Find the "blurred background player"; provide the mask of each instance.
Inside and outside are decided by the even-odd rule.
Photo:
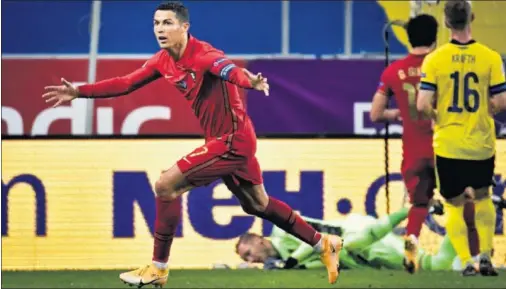
[[[121,274],[120,279],[126,283],[140,287],[149,284],[160,286],[167,282],[168,272],[168,260],[174,235],[181,216],[180,202],[176,199],[192,188],[207,185],[222,178],[227,187],[239,200],[245,212],[268,220],[307,243],[321,253],[322,262],[327,265],[330,283],[336,282],[338,275],[338,255],[342,242],[338,236],[323,236],[304,221],[286,203],[268,196],[264,188],[259,164],[255,156],[256,148],[256,137],[252,122],[246,113],[237,86],[262,91],[268,96],[269,87],[266,80],[261,74],[254,75],[244,69],[239,68],[220,51],[208,44],[195,38],[189,34],[189,12],[183,4],[176,2],[171,2],[160,5],[155,11],[153,23],[154,32],[161,50],[145,63],[142,67],[128,75],[76,87],[63,79],[63,85],[46,87],[48,102],[55,101],[55,106],[78,97],[83,98],[99,98],[125,95],[161,77],[178,88],[188,100],[204,131],[205,144],[179,160],[176,165],[162,172],[159,179],[154,185],[156,196],[156,214],[154,238],[153,262],[139,269]],[[212,90],[219,90],[218,94],[213,94]]]
[[[489,191],[494,171],[495,149],[495,132],[494,121],[490,114],[492,110],[505,109],[506,85],[501,56],[496,52],[472,39],[470,24],[474,18],[470,4],[462,0],[445,1],[445,24],[451,31],[451,42],[442,46],[425,58],[422,68],[422,78],[417,104],[418,110],[435,120],[434,149],[436,156],[436,169],[439,191],[447,201],[447,233],[462,262],[464,269],[462,273],[465,276],[475,275],[479,270],[482,275],[491,276],[498,275],[490,261],[494,234],[496,215]],[[479,266],[472,261],[466,227],[463,217],[464,205],[469,199],[474,199],[476,226],[479,235],[480,253]],[[433,109],[433,99],[437,92],[436,109]]]
[[[435,181],[434,170],[434,155],[432,145],[432,121],[416,110],[416,98],[417,90],[420,80],[420,70],[424,57],[435,48],[438,28],[437,20],[431,15],[421,14],[409,20],[406,26],[409,41],[412,48],[408,56],[393,63],[385,69],[381,76],[379,87],[373,98],[372,107],[370,117],[372,121],[394,121],[402,119],[403,127],[402,143],[403,157],[401,170],[404,182],[407,189],[412,206],[409,211],[405,243],[405,258],[403,262],[407,271],[413,273],[418,269],[416,260],[418,239],[423,224],[429,212],[429,204],[434,194]],[[386,109],[388,99],[394,94],[398,109]]]
[[[408,209],[404,208],[398,211],[380,219],[365,215],[351,214],[340,220],[320,220],[302,217],[318,231],[341,236],[346,240],[340,254],[340,269],[382,268],[402,270],[404,255],[404,238],[394,233],[394,228],[408,217]],[[264,269],[306,269],[319,268],[325,266],[321,263],[318,253],[311,247],[276,227],[273,227],[272,233],[268,238],[252,233],[247,233],[240,237],[236,245],[236,253],[245,261],[249,263],[264,263]],[[416,252],[416,261],[421,270],[431,271],[454,270],[460,268],[460,262],[447,236],[445,235],[436,254],[432,255],[418,248]],[[439,204],[435,204],[433,212],[440,212]]]

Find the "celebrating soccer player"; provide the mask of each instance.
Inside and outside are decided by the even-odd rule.
[[[62,78],[63,85],[46,87],[47,93],[43,95],[49,101],[55,101],[55,105],[78,98],[101,98],[125,95],[161,77],[177,88],[189,102],[205,133],[205,144],[178,160],[176,164],[162,173],[154,186],[156,194],[156,215],[152,263],[139,269],[121,274],[120,279],[127,283],[141,287],[148,284],[160,286],[167,282],[169,253],[177,225],[180,219],[180,207],[176,199],[190,189],[208,184],[221,178],[229,189],[239,200],[244,211],[270,221],[279,227],[315,248],[321,254],[322,262],[327,266],[329,282],[335,283],[338,276],[338,256],[343,242],[339,237],[322,235],[309,225],[285,203],[268,196],[264,189],[260,167],[255,155],[256,151],[256,137],[252,122],[246,112],[237,87],[260,90],[268,95],[269,87],[266,79],[260,73],[256,75],[238,67],[219,50],[207,43],[199,40],[189,34],[189,14],[187,8],[180,3],[171,2],[160,5],[154,13],[153,26],[155,35],[161,49],[140,68],[128,75],[75,87]]]
[[[433,16],[421,14],[411,19],[406,26],[408,36],[412,49],[409,55],[402,59],[392,63],[382,74],[379,87],[374,96],[370,116],[372,121],[393,121],[402,119],[403,125],[403,134],[402,138],[403,158],[401,168],[404,183],[408,191],[412,206],[409,211],[405,243],[405,258],[403,262],[407,272],[414,273],[418,267],[416,260],[418,239],[423,224],[428,214],[429,204],[434,194],[435,181],[434,170],[434,158],[432,144],[432,121],[416,110],[416,98],[417,90],[420,80],[420,68],[425,57],[434,49],[437,36],[438,24]],[[399,109],[386,109],[388,98],[393,94]]]
[[[417,101],[417,109],[435,121],[433,145],[436,157],[435,163],[439,190],[448,203],[446,207],[448,215],[446,227],[447,233],[465,268],[461,273],[465,276],[477,275],[478,270],[482,275],[491,276],[497,275],[491,261],[491,255],[496,215],[489,191],[494,171],[495,149],[495,132],[494,121],[489,112],[506,108],[506,82],[501,58],[499,54],[484,45],[477,42],[471,36],[471,23],[474,19],[470,3],[463,0],[451,0],[444,3],[445,25],[451,30],[451,41],[436,50],[425,58],[422,67],[421,85]],[[476,224],[481,252],[479,264],[473,264],[469,247],[466,225],[463,218],[464,205],[469,199],[474,200]],[[433,99],[437,92],[436,109],[433,108]]]

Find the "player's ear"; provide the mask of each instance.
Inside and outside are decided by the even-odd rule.
[[[473,12],[471,15],[471,24],[475,19],[475,15]]]
[[[190,27],[190,26],[189,22],[183,22],[182,25],[183,28],[185,33],[188,32],[188,31]]]
[[[449,29],[451,29],[451,25],[449,23],[447,18],[445,17],[444,21],[445,23],[445,27]]]

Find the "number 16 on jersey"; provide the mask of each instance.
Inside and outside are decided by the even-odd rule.
[[[453,92],[452,105],[446,109],[449,112],[458,113],[462,113],[464,109],[468,112],[472,113],[476,112],[479,108],[480,104],[480,95],[478,91],[470,88],[470,83],[479,84],[479,80],[477,74],[473,72],[466,73],[461,80],[461,73],[458,71],[456,71],[449,76],[453,82]]]

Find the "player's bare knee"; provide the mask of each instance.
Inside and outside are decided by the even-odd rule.
[[[241,204],[241,206],[244,212],[250,215],[255,215],[255,211],[253,207],[249,204]]]
[[[474,199],[477,200],[481,200],[490,197],[490,192],[488,187],[483,187],[485,188],[481,188],[474,190]]]
[[[446,200],[449,203],[454,206],[464,206],[465,203],[469,200],[469,196],[465,193],[463,193],[457,196]]]
[[[189,190],[193,187],[187,180],[183,175],[177,165],[175,165],[169,169],[162,172],[159,178],[155,183],[154,189],[157,197],[162,197],[168,200],[173,200],[179,197],[180,195]]]
[[[163,200],[171,201],[176,199],[190,188],[191,187],[180,184],[182,185],[174,185],[166,180],[165,180],[161,178],[155,183],[155,190],[156,196],[165,199]]]
[[[240,179],[240,184],[237,186],[235,186],[233,192],[239,200],[244,211],[245,212],[251,215],[258,215],[262,213],[266,210],[269,200],[269,198],[264,189],[262,185],[256,185],[246,181]]]
[[[155,184],[155,192],[157,197],[162,197],[166,198],[170,197],[171,193],[171,184],[161,178],[157,180]]]
[[[266,205],[261,204],[263,203],[251,202],[245,202],[240,204],[244,212],[250,215],[258,215],[262,213],[266,210]]]
[[[267,206],[269,201],[269,197],[266,192],[263,185],[252,185],[251,187],[247,189],[247,191],[252,197],[253,201],[257,207],[261,208],[263,212]]]

